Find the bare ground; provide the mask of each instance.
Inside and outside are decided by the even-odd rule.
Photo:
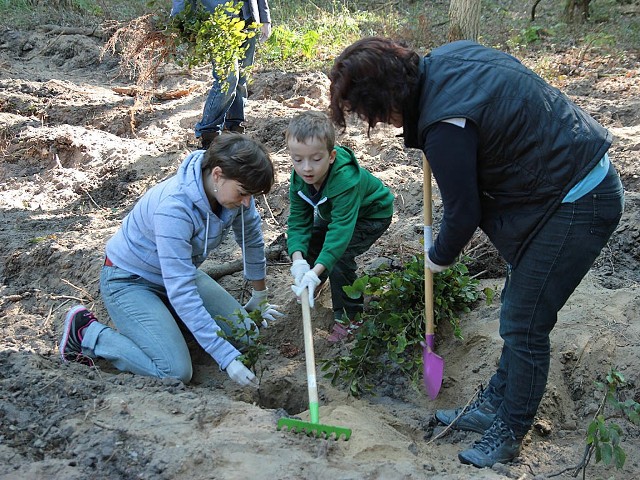
[[[637,50],[615,58],[591,52],[582,57],[570,46],[548,53],[548,68],[561,73],[553,81],[613,132],[616,140],[610,155],[621,173],[627,193],[625,215],[608,246],[564,309],[552,337],[553,350],[550,379],[535,428],[527,436],[522,456],[514,463],[481,470],[459,464],[456,453],[479,437],[472,433],[452,433],[432,442],[434,409],[463,404],[494,371],[502,343],[497,332],[499,300],[488,306],[481,303],[462,319],[464,342],[441,332],[437,349],[446,365],[443,389],[434,402],[418,387],[389,373],[372,394],[356,399],[320,379],[321,423],[350,427],[354,433],[348,442],[312,438],[276,430],[276,420],[286,413],[308,415],[306,381],[299,306],[291,299],[288,258],[277,254],[269,263],[269,284],[286,317],[264,332],[267,369],[262,372],[259,393],[238,389],[194,343],[191,347],[196,372],[192,383],[145,378],[119,372],[100,360],[93,369],[80,365],[62,365],[56,352],[65,310],[79,301],[94,309],[101,320],[108,321],[97,290],[104,244],[145,189],[174,172],[185,154],[196,145],[192,135],[210,80],[206,69],[188,73],[167,65],[157,90],[164,92],[191,90],[191,94],[171,100],[154,100],[149,109],[132,114],[133,99],[113,90],[130,84],[118,74],[116,59],[99,60],[101,40],[83,35],[52,36],[40,31],[0,31],[0,205],[3,214],[0,223],[0,478],[75,478],[206,479],[265,478],[290,479],[547,478],[577,464],[583,458],[585,431],[602,398],[594,383],[615,366],[629,381],[621,396],[640,401],[640,326],[637,321],[640,307],[640,61]],[[277,169],[277,185],[267,197],[258,198],[268,245],[280,245],[286,224],[289,165],[282,134],[289,118],[301,109],[327,107],[328,80],[322,71],[299,74],[263,70],[253,74],[247,132],[270,147]],[[338,140],[356,151],[359,160],[392,188],[397,197],[393,226],[361,260],[363,270],[383,257],[401,258],[420,246],[422,171],[418,153],[404,148],[392,129],[376,131],[368,139],[363,126],[351,126]],[[629,459],[621,472],[594,465],[587,470],[593,477],[640,478],[639,428],[618,419],[624,431],[623,446]],[[326,339],[331,324],[330,299],[324,294],[313,314],[316,358],[329,358],[349,347],[330,345]],[[482,283],[500,291],[503,264],[481,235],[477,235],[473,273],[484,271]],[[240,256],[231,238],[208,261],[211,265],[231,262]],[[239,272],[219,279],[236,296],[243,295]],[[571,469],[557,478],[573,478]]]

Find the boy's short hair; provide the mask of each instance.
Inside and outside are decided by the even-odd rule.
[[[269,153],[263,144],[246,135],[235,133],[224,133],[215,139],[204,155],[202,166],[202,171],[210,171],[217,166],[221,168],[222,174],[225,178],[237,181],[247,192],[253,195],[269,193],[275,181],[274,168]]]
[[[335,129],[331,121],[327,115],[319,111],[304,111],[291,119],[285,134],[285,138],[287,142],[292,138],[301,143],[304,143],[310,139],[316,138],[326,143],[327,149],[330,153],[334,149],[335,145]]]

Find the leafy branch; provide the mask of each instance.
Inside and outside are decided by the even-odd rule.
[[[254,37],[259,29],[259,24],[246,22],[241,16],[242,2],[229,1],[216,7],[211,15],[199,1],[195,5],[187,1],[184,10],[169,19],[166,23],[166,31],[171,40],[170,46],[178,64],[193,67],[213,63],[217,77],[223,82],[235,69],[237,63],[245,54],[247,47],[246,41]]]
[[[613,417],[621,417],[626,419],[634,425],[640,425],[640,404],[633,399],[620,400],[620,391],[626,384],[624,375],[612,368],[606,377],[606,383],[596,382],[596,387],[604,392],[602,399],[592,421],[587,428],[585,452],[581,461],[577,466],[569,468],[551,476],[557,476],[567,471],[572,471],[575,478],[582,470],[582,478],[586,479],[586,469],[595,453],[595,463],[601,462],[607,466],[614,465],[618,469],[623,469],[626,459],[626,453],[621,445],[623,432],[622,428],[616,423],[608,421]],[[608,406],[612,412],[609,417],[604,416]]]
[[[200,2],[194,4],[186,2],[184,10],[171,17],[164,7],[164,2],[150,0],[147,4],[151,12],[127,23],[112,26],[113,32],[102,52],[118,53],[122,59],[122,69],[135,79],[137,85],[142,88],[156,82],[160,66],[169,61],[175,61],[178,65],[192,67],[213,63],[216,74],[224,84],[226,79],[246,52],[246,40],[253,38],[259,28],[259,24],[245,22],[241,16],[242,2],[231,1],[217,6],[213,13],[209,13]]]
[[[353,345],[346,355],[321,361],[321,369],[334,385],[341,383],[347,385],[350,394],[357,396],[366,391],[371,391],[374,384],[373,378],[388,368],[398,368],[401,374],[417,382],[422,363],[421,347],[420,342],[425,338],[424,267],[424,254],[418,254],[400,268],[383,267],[372,274],[360,277],[350,286],[344,287],[345,292],[355,299],[363,295],[369,299],[366,310],[353,321],[362,325],[355,331]],[[454,337],[462,338],[459,313],[470,311],[470,305],[477,301],[480,295],[478,288],[479,281],[470,277],[466,266],[459,262],[446,271],[434,276],[434,316],[436,325],[448,321],[453,328]],[[485,293],[488,303],[493,298],[493,291],[486,288]]]

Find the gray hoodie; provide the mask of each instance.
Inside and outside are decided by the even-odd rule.
[[[199,344],[206,350],[223,369],[240,354],[231,344],[218,335],[220,328],[205,308],[195,284],[196,269],[206,258],[208,253],[222,242],[232,227],[237,241],[244,253],[244,275],[249,280],[260,280],[266,277],[266,263],[260,217],[252,197],[249,208],[222,209],[220,216],[215,215],[204,192],[201,167],[204,151],[198,150],[191,153],[183,162],[177,174],[148,190],[125,218],[121,227],[106,245],[106,254],[115,265],[165,288],[170,302],[180,318],[194,335]]]

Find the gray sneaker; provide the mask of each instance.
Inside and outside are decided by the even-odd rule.
[[[472,448],[460,452],[458,456],[460,461],[465,464],[471,464],[478,468],[491,467],[496,463],[506,463],[511,461],[519,455],[521,447],[521,440],[517,439],[513,431],[500,417],[496,417],[490,428],[486,431],[481,439],[473,444]]]
[[[469,405],[464,410],[461,408],[446,410],[437,410],[435,416],[438,421],[446,425],[451,425],[453,429],[484,433],[491,425],[496,417],[497,408],[493,406],[489,400],[489,396],[486,389],[480,391],[478,397]]]

